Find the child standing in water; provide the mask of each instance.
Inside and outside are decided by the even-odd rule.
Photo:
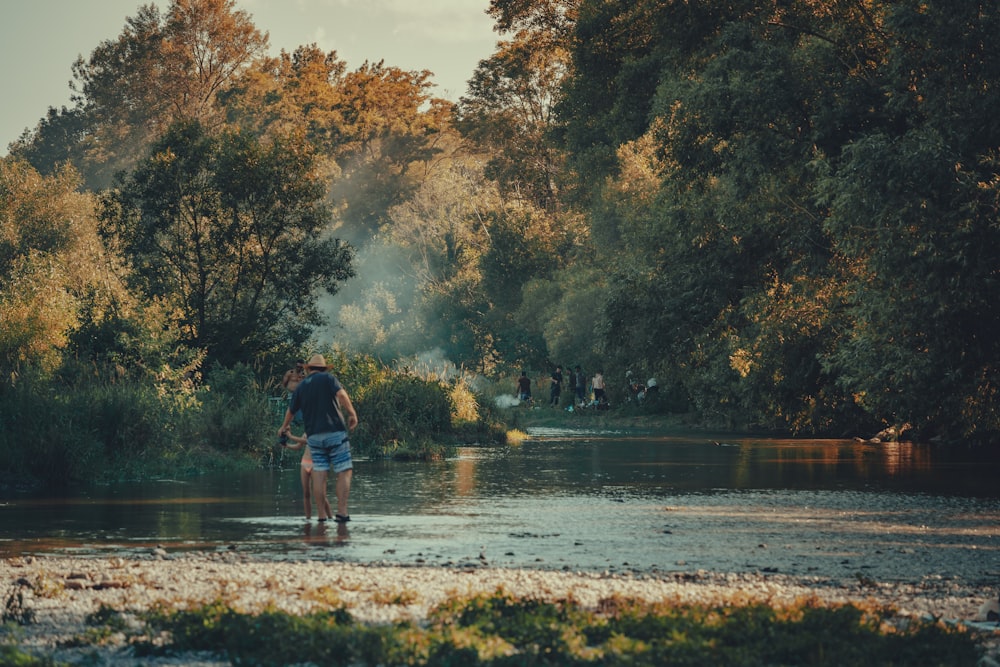
[[[303,499],[304,513],[307,520],[311,519],[312,499],[311,495],[313,463],[310,450],[307,444],[307,437],[304,435],[300,437],[293,435],[287,430],[285,434],[291,444],[284,445],[287,449],[294,450],[303,449],[303,454],[300,464],[300,476],[303,492]],[[325,507],[327,517],[333,516],[328,499],[324,497]]]

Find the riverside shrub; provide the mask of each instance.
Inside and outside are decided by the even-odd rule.
[[[418,456],[423,459],[436,448],[428,447],[428,442],[450,433],[452,407],[447,390],[440,382],[427,380],[404,374],[394,373],[378,379],[374,384],[361,388],[356,395],[355,404],[361,418],[359,425],[352,439],[352,447],[357,443],[359,452],[370,456],[385,457],[416,447],[424,452]]]

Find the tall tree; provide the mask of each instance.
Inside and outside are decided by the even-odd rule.
[[[167,121],[196,120],[211,127],[222,119],[217,99],[219,94],[266,52],[269,38],[254,26],[248,13],[237,9],[235,0],[173,0],[167,12],[163,27],[162,56],[164,60],[159,78],[153,82],[165,87],[162,93],[167,98],[171,111]]]
[[[505,198],[550,211],[556,211],[562,200],[560,196],[563,156],[550,134],[554,126],[554,109],[558,100],[560,87],[568,72],[570,28],[575,20],[576,2],[568,1],[505,2],[494,0],[488,12],[497,19],[497,31],[514,34],[510,40],[501,41],[493,55],[479,63],[458,106],[457,128],[487,157],[487,176],[495,180]]]
[[[342,136],[344,97],[342,82],[347,70],[346,63],[339,59],[335,51],[325,52],[314,44],[298,47],[292,53],[282,50],[278,57],[262,59],[257,66],[245,71],[221,97],[229,122],[235,126],[260,135],[286,135],[300,133],[315,147],[318,156],[333,156],[338,153],[344,140]]]
[[[79,177],[67,166],[51,176],[41,176],[26,163],[12,157],[0,158],[0,324],[0,385],[16,380],[26,367],[51,370],[58,364],[69,333],[77,322],[81,300],[90,289],[99,289],[103,278],[102,249],[97,237],[92,197],[78,192]]]
[[[991,37],[1000,25],[1000,10],[993,5],[903,2],[887,4],[879,26],[886,48],[886,63],[880,70],[880,117],[887,119],[844,147],[839,157],[825,156],[820,194],[831,210],[826,224],[838,250],[850,263],[848,313],[853,324],[843,344],[827,358],[843,384],[857,394],[860,404],[889,423],[909,423],[922,432],[950,438],[995,439],[1000,431],[1000,345],[995,334],[1000,318],[994,305],[1000,297],[998,203],[1000,128],[993,110],[1000,101],[1000,57]]]
[[[44,173],[48,173],[61,158],[77,157],[76,165],[92,189],[109,185],[116,171],[130,167],[146,148],[174,122],[194,119],[211,126],[222,120],[216,97],[266,50],[268,38],[254,27],[247,12],[236,10],[235,0],[173,0],[162,16],[155,5],[142,6],[134,17],[129,17],[119,38],[102,42],[86,60],[81,57],[73,66],[73,108],[54,113],[67,121],[51,117],[40,125],[34,136],[21,141],[17,151]],[[68,134],[64,128],[82,122],[83,130]]]
[[[614,267],[602,313],[607,353],[658,361],[683,383],[700,410],[729,420],[819,431],[909,422],[925,435],[995,437],[998,350],[986,332],[997,326],[987,304],[996,300],[995,252],[998,125],[995,118],[998,59],[990,44],[1000,13],[980,3],[960,8],[937,2],[714,4],[647,0],[628,4],[584,2],[580,9],[573,55],[573,74],[560,107],[572,164],[593,193],[593,230],[601,263]]]
[[[315,146],[331,182],[331,196],[343,234],[360,243],[370,239],[382,225],[390,223],[389,209],[407,200],[417,189],[429,166],[442,152],[441,144],[450,142],[451,104],[430,96],[430,71],[407,71],[377,63],[366,63],[350,72],[334,52],[323,53],[314,44],[263,62],[260,69],[248,71],[224,98],[231,123],[250,128],[257,132],[302,134]]]
[[[342,142],[335,155],[344,177],[333,183],[332,196],[342,208],[341,214],[348,231],[363,238],[378,231],[379,227],[390,222],[389,213],[391,208],[407,200],[417,189],[424,172],[414,169],[429,162],[442,151],[437,142],[446,139],[452,106],[446,101],[430,97],[430,71],[406,71],[379,63],[365,63],[357,70],[346,74],[342,82],[343,102],[339,110],[344,123],[338,129]]]
[[[249,360],[286,342],[302,344],[319,318],[316,302],[320,288],[335,293],[339,283],[353,275],[350,247],[326,235],[331,214],[323,202],[324,185],[316,176],[312,151],[307,145],[284,140],[263,142],[241,132],[210,133],[197,121],[173,126],[139,167],[101,200],[102,233],[130,263],[129,284],[150,299],[162,299],[173,306],[175,326],[188,346],[207,349],[210,359],[227,364]]]

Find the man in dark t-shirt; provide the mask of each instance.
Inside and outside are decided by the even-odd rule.
[[[587,384],[587,378],[578,364],[575,368],[575,379],[576,379],[574,387],[577,404],[582,407],[586,404],[585,395]]]
[[[336,377],[326,372],[328,367],[322,355],[312,355],[306,366],[306,376],[299,384],[292,396],[279,435],[286,434],[294,414],[301,411],[313,464],[312,481],[313,495],[318,507],[318,520],[322,522],[329,518],[325,514],[326,487],[328,472],[331,468],[336,475],[337,512],[335,519],[339,522],[349,521],[348,499],[352,477],[352,463],[348,434],[358,423],[357,415],[349,396]]]

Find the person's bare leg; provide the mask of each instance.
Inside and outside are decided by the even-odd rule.
[[[326,493],[327,471],[318,471],[314,469],[312,473],[312,483],[313,497],[317,507],[318,519],[322,521],[330,517],[327,515],[329,504]]]
[[[350,491],[353,470],[349,469],[337,475],[336,488],[337,504],[338,502],[337,514],[344,516],[349,516],[348,511],[348,499]]]
[[[311,517],[311,474],[300,466],[302,487],[303,491],[303,501],[305,517],[308,521]]]

